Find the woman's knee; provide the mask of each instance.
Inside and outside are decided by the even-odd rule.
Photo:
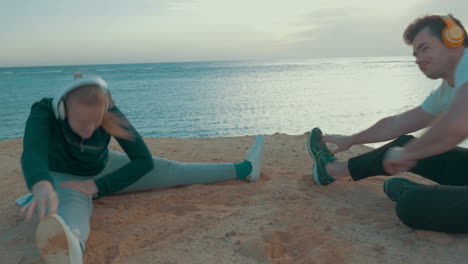
[[[64,187],[56,187],[55,190],[59,198],[59,199],[63,199],[70,200],[77,202],[79,201],[84,202],[88,202],[92,200],[90,195],[87,195],[79,191],[72,188]]]
[[[65,210],[74,210],[91,215],[92,211],[92,197],[74,189],[70,188],[62,187],[56,187],[56,191],[59,201],[59,209],[68,208]],[[72,207],[74,209],[68,209]]]

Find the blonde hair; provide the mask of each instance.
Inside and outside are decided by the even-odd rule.
[[[93,85],[88,85],[75,88],[66,95],[64,99],[65,101],[65,105],[67,105],[67,101],[73,101],[83,105],[94,106],[105,106],[105,110],[102,121],[101,126],[105,131],[114,137],[119,138],[130,140],[134,140],[135,134],[131,130],[131,125],[127,120],[120,116],[114,113],[109,111],[114,105],[110,92],[108,90],[105,94],[99,86]]]

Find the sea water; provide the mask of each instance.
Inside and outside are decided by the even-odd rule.
[[[44,97],[55,97],[73,78],[73,74],[78,71],[86,75],[103,77],[108,83],[116,104],[144,137],[217,137],[283,133],[294,135],[302,134],[318,126],[326,133],[352,134],[368,127],[383,117],[400,113],[420,105],[426,96],[440,84],[440,80],[429,80],[419,71],[412,57],[356,57],[352,58],[341,58],[271,61],[234,61],[91,65],[0,68],[0,140],[21,137],[32,104]]]

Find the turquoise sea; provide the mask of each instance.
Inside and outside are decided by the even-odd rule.
[[[73,77],[73,72],[80,71],[85,74],[101,76],[108,82],[116,103],[142,135],[148,137],[215,137],[281,133],[301,134],[319,125],[325,133],[337,133],[350,134],[367,127],[383,117],[402,112],[420,104],[429,93],[439,85],[440,81],[429,80],[419,71],[412,57],[361,57],[280,61],[238,61],[192,62],[98,65],[0,68],[0,140],[12,139],[22,136],[25,122],[32,104],[43,97],[54,97]]]

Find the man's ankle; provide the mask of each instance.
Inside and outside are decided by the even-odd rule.
[[[329,175],[336,179],[348,176],[349,174],[350,173],[346,173],[347,167],[346,162],[344,162],[336,160],[336,161],[331,162],[327,163],[326,168],[327,171]]]
[[[328,162],[325,167],[327,172],[331,177],[336,178],[340,176],[338,174],[337,176],[336,169],[336,165],[337,161],[332,161],[334,162]]]

